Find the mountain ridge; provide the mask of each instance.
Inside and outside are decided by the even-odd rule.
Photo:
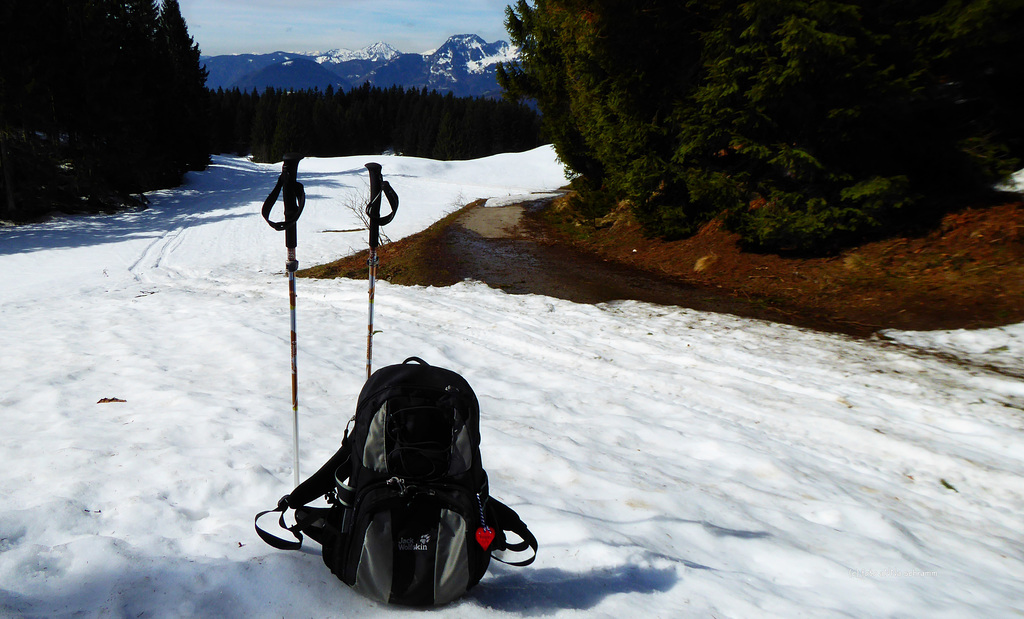
[[[457,34],[449,37],[440,47],[426,53],[403,53],[384,42],[378,42],[358,50],[338,48],[325,51],[303,52],[273,52],[266,54],[238,54],[200,57],[208,71],[207,88],[218,89],[262,90],[266,88],[299,89],[331,87],[349,89],[367,83],[381,87],[425,88],[458,96],[499,97],[502,91],[496,80],[497,63],[514,61],[518,56],[518,50],[506,41],[487,42],[476,34]]]

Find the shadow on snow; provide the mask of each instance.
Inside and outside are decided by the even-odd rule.
[[[0,255],[24,254],[42,250],[87,247],[136,239],[157,238],[172,230],[193,225],[205,225],[233,219],[259,217],[262,204],[275,185],[280,170],[273,167],[257,167],[243,160],[216,156],[207,171],[187,175],[184,183],[177,188],[150,192],[151,207],[144,209],[126,211],[108,215],[75,215],[59,216],[47,222],[0,229]],[[300,174],[300,180],[306,187],[307,199],[314,200],[318,197],[316,189],[348,186],[339,179],[361,173],[358,168],[341,172]],[[251,207],[240,213],[240,207]]]
[[[608,596],[619,594],[650,594],[669,591],[678,581],[678,573],[673,567],[662,569],[626,565],[580,573],[575,573],[553,568],[503,573],[495,577],[482,580],[478,587],[470,592],[469,597],[482,605],[496,610],[537,615],[549,614],[562,610],[587,610],[595,607]]]

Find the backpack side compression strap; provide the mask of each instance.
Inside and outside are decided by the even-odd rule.
[[[501,533],[495,540],[492,550],[507,550],[513,552],[520,552],[530,549],[534,552],[528,559],[516,562],[506,561],[496,556],[492,555],[494,559],[511,566],[520,567],[532,564],[536,558],[538,547],[538,543],[536,538],[515,511],[493,497],[489,497],[487,506],[496,521],[496,525]],[[515,543],[508,543],[505,534],[506,530],[515,534],[523,541]]]
[[[254,525],[257,533],[262,540],[273,547],[283,550],[300,550],[303,539],[302,532],[306,532],[315,540],[319,541],[319,533],[323,528],[324,516],[328,510],[324,508],[309,508],[305,505],[329,493],[335,485],[335,473],[341,467],[347,467],[351,454],[351,446],[346,437],[338,451],[315,473],[297,487],[289,494],[280,499],[276,508],[256,514]],[[279,527],[292,533],[296,541],[283,540],[266,532],[259,527],[258,521],[262,516],[273,512],[280,512]],[[288,508],[295,509],[296,525],[288,527],[283,516]]]
[[[280,550],[300,550],[303,540],[303,533],[307,534],[317,542],[322,543],[322,533],[326,527],[326,519],[330,511],[330,508],[319,508],[301,507],[295,510],[296,524],[290,527],[285,523],[284,514],[288,506],[283,498],[277,508],[259,513],[255,519],[255,529],[260,538],[269,545]],[[279,527],[292,533],[296,541],[285,540],[270,534],[259,527],[258,522],[259,518],[271,512],[280,512]]]
[[[288,527],[284,518],[284,514],[288,507],[287,502],[288,497],[287,495],[279,501],[277,508],[261,512],[256,515],[254,522],[255,529],[258,535],[264,542],[273,547],[282,550],[300,550],[303,538],[301,534],[298,530],[298,524],[294,527]],[[280,528],[290,531],[295,537],[297,541],[290,541],[279,538],[268,533],[259,527],[258,521],[262,516],[274,512],[280,512],[279,523]]]

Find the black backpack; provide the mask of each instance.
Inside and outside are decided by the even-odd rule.
[[[454,371],[431,366],[413,356],[402,364],[380,368],[367,380],[359,395],[352,434],[346,428],[341,447],[316,473],[280,500],[276,509],[257,514],[256,531],[266,543],[280,549],[300,549],[305,534],[322,545],[324,562],[338,578],[369,598],[391,603],[418,606],[441,605],[456,599],[477,584],[486,571],[494,551],[533,551],[530,557],[516,563],[493,558],[513,566],[530,565],[536,556],[537,541],[514,511],[490,495],[486,475],[480,460],[479,404],[466,380]],[[291,531],[297,541],[284,541],[258,528],[259,517],[272,512],[280,512],[279,525]],[[287,526],[284,515],[293,508],[295,525]],[[323,496],[331,507],[307,506]],[[513,532],[521,541],[509,542],[505,532]]]

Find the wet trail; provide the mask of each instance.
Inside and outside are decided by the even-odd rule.
[[[623,300],[633,300],[766,320],[823,331],[861,336],[870,335],[869,330],[805,312],[789,312],[759,302],[731,296],[711,288],[689,285],[667,277],[603,260],[593,255],[565,246],[551,238],[539,214],[551,199],[542,199],[509,206],[470,208],[452,225],[445,230],[438,248],[450,273],[459,280],[470,279],[479,281],[510,294],[537,294],[583,303],[592,304]]]

